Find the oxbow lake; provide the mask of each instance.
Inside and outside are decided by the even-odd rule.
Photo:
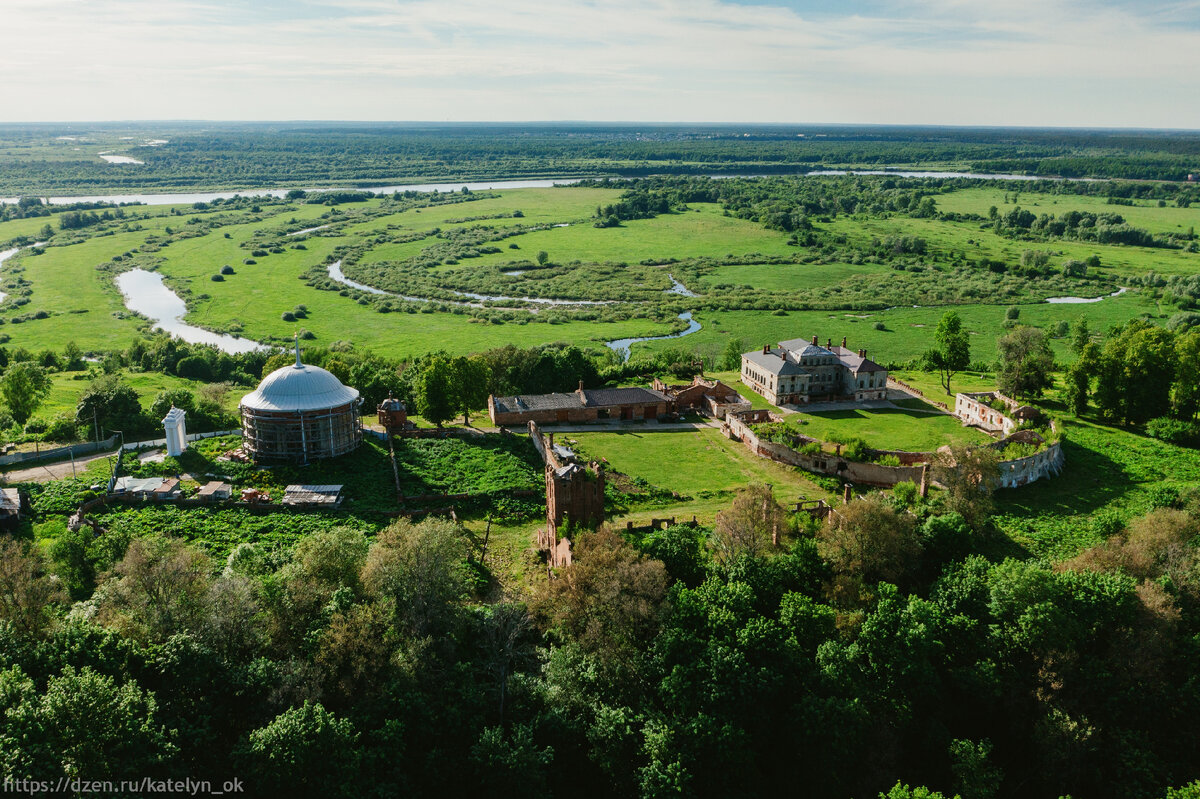
[[[134,268],[117,276],[115,282],[124,297],[127,308],[152,320],[155,327],[189,343],[213,345],[225,352],[233,354],[268,349],[265,345],[245,338],[218,333],[184,323],[183,318],[186,313],[186,306],[183,300],[173,291],[164,285],[162,274]]]

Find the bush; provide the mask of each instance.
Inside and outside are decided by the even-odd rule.
[[[1006,320],[1014,321],[1018,319],[1020,315],[1020,309],[1015,306],[1011,306],[1006,309],[1005,316]]]
[[[251,252],[252,256],[256,258],[259,257],[264,257],[268,255],[268,251],[261,249],[256,249]]]
[[[224,278],[222,274],[218,273],[217,274],[213,274],[210,278],[211,281],[216,282],[223,282]]]
[[[1152,437],[1178,446],[1193,447],[1200,445],[1200,427],[1194,423],[1183,421],[1169,417],[1160,417],[1150,420],[1146,425],[1146,434]]]
[[[296,317],[291,311],[281,313],[281,319],[286,322],[292,322],[296,321]]]
[[[62,443],[68,443],[80,440],[79,429],[72,414],[58,414],[50,420],[45,429],[43,436],[44,440]]]
[[[227,264],[221,268],[220,273],[223,275],[230,275],[235,274],[235,271],[231,265]]]
[[[873,329],[880,331],[886,331],[887,328],[885,323],[882,321],[878,321],[873,324]]]

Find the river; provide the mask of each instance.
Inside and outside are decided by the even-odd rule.
[[[227,199],[237,196],[247,197],[264,196],[283,198],[291,189],[286,188],[269,189],[245,189],[233,191],[190,193],[132,194],[44,197],[44,201],[52,205],[105,202],[114,203],[140,203],[144,205],[163,205],[205,203],[218,199]],[[557,185],[568,185],[580,182],[580,178],[554,178],[556,179],[441,183],[433,183],[368,187],[342,187],[305,189],[310,192],[337,191],[360,191],[384,194],[407,191],[430,192],[450,192],[459,191],[464,187],[471,191],[553,187]],[[15,204],[19,198],[0,198],[0,203]]]
[[[261,196],[284,197],[291,188],[255,189],[251,188],[231,191],[188,193],[158,193],[44,197],[44,201],[52,205],[104,202],[117,203],[140,203],[146,205],[190,204],[240,196],[247,197]],[[529,180],[506,180],[430,183],[365,187],[334,187],[305,189],[310,192],[335,191],[367,191],[379,194],[387,194],[406,191],[431,192],[458,192],[464,187],[472,191],[476,191],[550,187],[578,183],[582,178],[563,178]],[[1057,180],[1095,181],[1095,178],[1069,178],[993,173],[950,172],[876,169],[820,170],[789,175],[735,174],[707,175],[715,179],[803,176],[873,175],[878,176],[1016,180],[1020,181]],[[15,204],[19,198],[0,198],[0,203]]]
[[[1120,296],[1128,291],[1127,287],[1122,287],[1110,294],[1092,298],[1085,298],[1069,296],[1047,298],[1044,302],[1052,304],[1081,304],[1096,303],[1108,298]]]
[[[133,269],[117,276],[115,282],[124,297],[127,308],[152,320],[155,327],[189,343],[213,345],[227,353],[235,354],[270,348],[252,340],[211,331],[184,323],[183,318],[186,313],[186,306],[183,300],[163,283],[163,275],[141,269]]]
[[[888,176],[914,178],[931,178],[989,180],[1035,181],[1039,180],[1096,182],[1096,178],[1073,178],[995,173],[951,172],[930,171],[850,169],[851,170],[819,170],[806,173],[812,176],[838,176],[849,175]]]
[[[619,339],[607,342],[606,346],[618,354],[624,362],[630,358],[632,345],[640,342],[673,339],[683,337],[699,331],[702,327],[700,323],[693,319],[691,311],[679,314],[678,319],[688,322],[688,328],[677,333],[659,336],[639,337]]]
[[[2,267],[3,263],[10,258],[18,253],[22,249],[19,247],[1,251],[0,252],[0,267]],[[0,302],[2,302],[8,295],[0,290]]]

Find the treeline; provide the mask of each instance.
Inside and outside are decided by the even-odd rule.
[[[1078,240],[1107,245],[1112,244],[1146,247],[1179,248],[1186,247],[1191,251],[1200,251],[1194,230],[1182,233],[1153,234],[1146,230],[1129,225],[1119,213],[1100,213],[1072,210],[1059,216],[1045,213],[1038,215],[1017,206],[1002,214],[993,205],[990,215],[996,233],[1011,237]]]
[[[64,531],[48,549],[0,536],[0,756],[6,776],[52,781],[130,773],[157,778],[241,778],[246,794],[332,797],[372,795],[537,797],[790,795],[798,784],[813,797],[1156,797],[1200,777],[1193,744],[1200,732],[1195,640],[1200,631],[1200,497],[1159,494],[1156,509],[1125,524],[1106,518],[1099,544],[1058,566],[1008,557],[988,518],[990,463],[958,451],[973,472],[926,501],[913,483],[851,502],[821,524],[783,510],[764,487],[749,487],[708,528],[683,525],[646,534],[577,531],[574,563],[520,595],[495,598],[482,548],[450,521],[398,522],[372,538],[347,527],[315,531],[287,550],[243,542],[221,563],[173,536],[149,534],[128,540]]]
[[[1078,360],[1066,371],[1067,402],[1081,416],[1092,402],[1103,419],[1123,424],[1141,424],[1168,417],[1178,423],[1159,422],[1154,429],[1171,433],[1160,436],[1181,444],[1200,442],[1200,429],[1193,424],[1200,407],[1200,373],[1196,368],[1200,361],[1200,326],[1180,325],[1176,330],[1155,326],[1138,318],[1109,330],[1102,345],[1094,341],[1084,321],[1079,322],[1072,331],[1072,346]]]
[[[181,125],[174,129],[154,128],[154,133],[171,139],[166,146],[138,149],[144,165],[135,170],[115,170],[89,154],[76,158],[37,159],[12,146],[0,165],[0,192],[85,193],[100,190],[164,190],[172,188],[261,188],[282,185],[377,185],[400,181],[670,174],[772,174],[842,167],[879,167],[919,163],[954,170],[969,162],[978,171],[1180,181],[1200,168],[1200,137],[1189,133],[1116,134],[1102,131],[802,126],[642,126],[468,125],[428,126],[331,124],[327,125],[230,124],[203,129]],[[62,131],[45,126],[6,126],[0,130],[0,141],[17,145],[44,141]]]

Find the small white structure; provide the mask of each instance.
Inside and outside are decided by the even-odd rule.
[[[162,422],[164,426],[165,434],[167,455],[174,457],[181,455],[187,448],[185,414],[184,410],[172,406],[170,410]]]

